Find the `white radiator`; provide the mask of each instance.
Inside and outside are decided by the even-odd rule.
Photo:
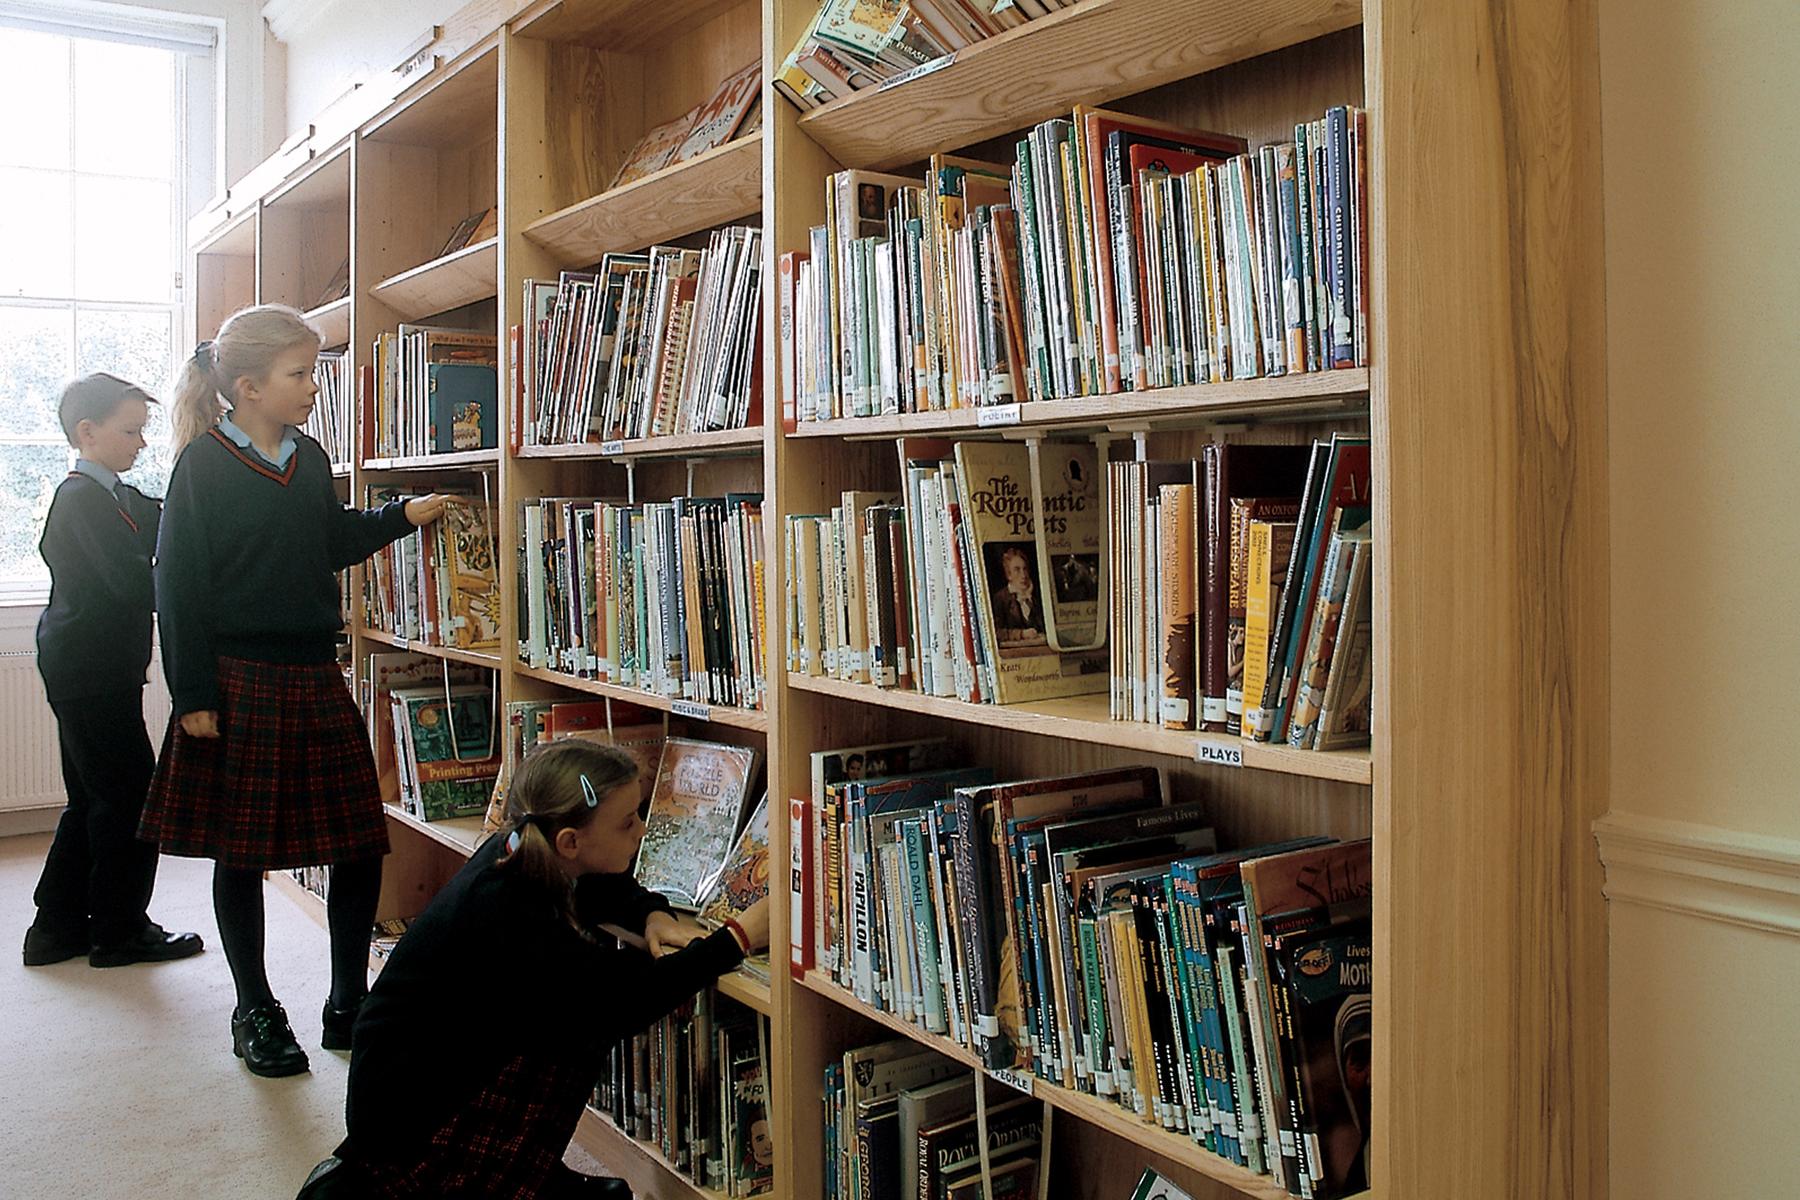
[[[37,671],[34,650],[0,651],[0,813],[39,808],[60,808],[65,802],[55,718],[45,697],[42,681]],[[161,671],[160,654],[152,656],[144,713],[153,746],[159,751],[172,704]]]

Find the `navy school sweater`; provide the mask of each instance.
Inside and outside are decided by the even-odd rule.
[[[37,626],[37,663],[51,703],[115,692],[128,692],[143,688],[152,651],[154,600],[152,558],[158,538],[159,502],[120,482],[116,497],[92,477],[72,471],[55,491],[39,547],[51,575],[51,596]]]
[[[155,586],[165,672],[177,715],[218,709],[217,657],[226,656],[266,662],[319,663],[332,661],[343,622],[337,575],[413,529],[399,500],[369,511],[344,507],[338,500],[327,454],[312,438],[298,434],[295,452],[281,471],[213,431],[189,444],[180,454],[170,480],[157,547]]]
[[[431,1135],[487,1084],[507,1061],[519,1054],[557,1054],[597,1079],[602,1052],[616,1042],[643,1030],[743,960],[734,936],[724,928],[656,960],[642,950],[618,947],[603,933],[595,943],[584,939],[565,921],[539,883],[501,865],[505,837],[490,838],[406,931],[375,983],[356,1020],[348,1087],[344,1158],[407,1163],[425,1152]],[[639,933],[650,915],[669,906],[627,875],[588,875],[576,887],[577,916],[589,929],[606,922]]]

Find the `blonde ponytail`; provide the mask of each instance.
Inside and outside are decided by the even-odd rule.
[[[566,919],[580,931],[573,904],[573,893],[552,843],[560,829],[582,826],[593,817],[597,804],[617,788],[635,781],[639,773],[635,760],[618,748],[577,738],[568,738],[533,749],[519,764],[506,796],[508,853],[501,864],[537,882],[556,900]]]
[[[246,377],[256,380],[266,379],[278,355],[299,345],[318,346],[323,339],[298,310],[282,305],[260,305],[239,310],[224,322],[213,341],[201,344],[180,371],[172,407],[175,453],[214,427],[225,410],[224,400],[237,401],[237,382]]]

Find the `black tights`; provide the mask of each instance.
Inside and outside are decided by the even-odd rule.
[[[367,991],[369,939],[380,897],[381,859],[372,858],[332,866],[327,901],[327,923],[330,936],[332,976],[329,1002],[340,1010],[356,1004]],[[213,882],[214,907],[221,937],[235,985],[239,1012],[275,1001],[266,975],[264,947],[265,916],[261,870],[217,866]]]

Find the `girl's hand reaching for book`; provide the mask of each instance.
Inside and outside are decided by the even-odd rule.
[[[410,499],[405,506],[405,516],[415,527],[422,527],[430,524],[441,518],[445,509],[446,497],[436,493]]]
[[[768,947],[770,939],[770,899],[766,896],[752,905],[737,917],[738,923],[749,941],[748,952],[752,953]]]
[[[181,728],[189,737],[216,739],[220,737],[217,711],[192,711],[180,717]]]
[[[651,914],[645,924],[644,935],[652,956],[658,957],[677,950],[705,934],[704,930],[695,925],[682,922],[668,912],[658,911]]]

